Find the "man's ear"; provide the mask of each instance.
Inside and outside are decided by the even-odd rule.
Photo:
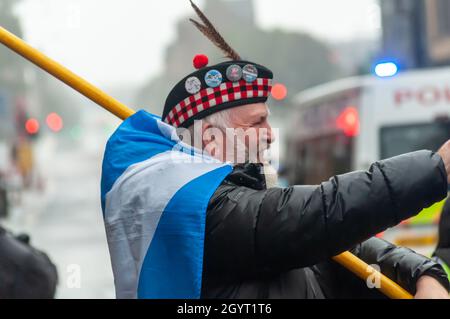
[[[203,149],[211,156],[223,161],[223,155],[225,154],[224,145],[224,135],[223,131],[216,127],[215,127],[208,123],[203,128],[203,140],[202,138],[203,145]]]
[[[202,135],[202,142],[203,150],[210,142],[214,141],[214,135],[211,129],[213,127],[209,122],[203,121],[202,122],[202,131],[201,129]]]

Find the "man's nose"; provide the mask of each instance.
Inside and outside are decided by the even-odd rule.
[[[272,144],[275,140],[276,139],[275,134],[270,124],[267,124],[266,130],[267,130],[266,134],[266,138],[268,145]]]

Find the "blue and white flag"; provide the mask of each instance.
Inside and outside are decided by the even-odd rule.
[[[106,147],[103,163],[101,191],[102,208],[114,275],[117,298],[199,298],[201,293],[206,212],[209,200],[217,188],[233,168],[229,165],[205,156],[198,150],[180,141],[173,127],[163,122],[159,118],[144,111],[139,111],[123,122],[109,140]]]

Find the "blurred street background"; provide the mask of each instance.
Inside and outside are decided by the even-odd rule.
[[[334,175],[357,169],[366,169],[373,161],[424,148],[434,150],[450,137],[450,0],[276,0],[197,0],[198,4],[216,25],[230,44],[245,58],[269,66],[275,73],[275,84],[269,103],[272,115],[272,126],[280,130],[280,177],[284,184],[317,184]],[[0,45],[0,224],[14,232],[29,234],[33,245],[46,252],[57,266],[59,277],[57,298],[114,298],[114,286],[100,203],[100,181],[103,152],[108,138],[121,122],[116,118],[4,47]],[[225,59],[187,20],[194,15],[187,0],[152,1],[138,0],[0,0],[0,25],[134,109],[142,109],[160,115],[167,95],[174,84],[193,70],[192,59],[198,53],[207,54],[213,64]],[[411,247],[424,254],[431,254],[436,243],[441,203],[437,203],[418,217],[378,236],[396,243]],[[72,284],[73,275],[80,273],[80,284]]]

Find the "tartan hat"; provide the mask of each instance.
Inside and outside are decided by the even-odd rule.
[[[268,68],[253,62],[243,60],[228,44],[208,19],[194,3],[190,1],[192,6],[202,23],[190,19],[197,29],[202,33],[231,60],[207,67],[209,58],[204,55],[196,55],[193,62],[196,71],[188,75],[176,84],[167,97],[162,116],[163,121],[175,127],[182,127],[186,128],[193,124],[195,120],[199,120],[213,113],[237,106],[262,102],[266,102],[272,87],[273,73]]]
[[[273,73],[267,68],[261,65],[248,61],[239,60],[237,61],[228,61],[208,67],[203,67],[183,78],[171,91],[166,100],[162,117],[165,122],[175,127],[182,127],[186,128],[193,124],[195,120],[199,120],[213,113],[234,107],[261,102],[266,102],[270,93],[272,86]]]

